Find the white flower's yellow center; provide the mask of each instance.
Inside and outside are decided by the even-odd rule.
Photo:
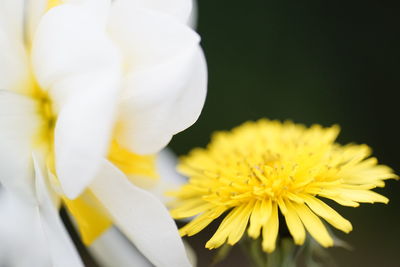
[[[61,1],[59,0],[48,0],[47,5],[47,10],[48,10],[61,4]]]
[[[56,120],[56,116],[53,111],[52,102],[48,94],[40,89],[38,86],[35,86],[34,93],[32,94],[32,98],[37,101],[37,111],[39,116],[41,120],[41,124],[35,145],[44,145],[51,150],[53,146],[54,127]]]

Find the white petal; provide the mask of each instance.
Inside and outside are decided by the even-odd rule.
[[[194,54],[200,40],[199,36],[187,26],[160,12],[139,8],[131,9],[123,5],[124,2],[116,1],[111,10],[108,28],[113,40],[119,45],[123,52],[124,58],[127,58],[126,67],[128,71],[143,71],[148,68],[152,68],[182,58],[188,60],[187,56]]]
[[[17,192],[32,200],[34,199],[34,190],[33,169],[31,157],[31,151],[35,137],[38,133],[41,121],[39,117],[36,115],[37,107],[34,101],[18,94],[0,90],[0,180],[4,186],[15,193]]]
[[[100,84],[104,74],[107,82],[111,76],[114,80],[116,75],[120,75],[121,59],[117,49],[108,37],[106,32],[105,25],[99,21],[100,13],[95,9],[91,9],[86,5],[64,4],[50,10],[42,19],[38,27],[32,49],[32,57],[34,70],[40,86],[44,90],[49,90],[57,110],[77,91],[84,91],[86,84],[82,84],[81,78],[89,82],[90,78]]]
[[[70,4],[77,5],[81,8],[84,8],[90,11],[97,18],[100,23],[105,25],[107,21],[110,7],[113,0],[60,0],[64,3]]]
[[[0,188],[0,262],[0,266],[25,267],[37,266],[50,267],[50,259],[40,223],[40,217],[36,203],[27,202],[5,189]]]
[[[189,260],[193,267],[196,267],[197,265],[197,256],[194,250],[189,244],[189,243],[184,240],[183,240],[186,252],[188,256]]]
[[[34,37],[35,32],[41,18],[44,14],[46,11],[48,3],[48,0],[26,0],[25,3],[25,10],[26,14],[25,17],[26,21],[24,22],[28,25],[25,25],[26,29],[25,30],[25,36],[27,44],[27,46],[31,44]]]
[[[131,266],[149,267],[153,266],[137,249],[128,239],[126,239],[115,227],[111,228],[94,242],[88,249],[93,255],[95,259],[102,267]]]
[[[172,118],[174,133],[177,133],[185,129],[193,124],[199,117],[205,101],[207,89],[207,67],[203,52],[200,48],[197,53],[191,66],[192,71],[184,90],[182,90],[181,95],[175,100],[174,104],[175,108],[170,115]]]
[[[181,84],[165,84],[166,88],[156,88],[146,83],[152,80],[150,72],[138,79],[139,83],[137,89],[142,88],[148,88],[147,92],[143,91],[143,95],[134,96],[127,99],[122,103],[121,120],[124,126],[124,131],[120,133],[119,140],[127,147],[136,152],[145,154],[154,153],[158,151],[168,144],[173,135],[185,129],[193,124],[199,116],[203,106],[206,94],[207,83],[206,66],[199,49],[198,53],[193,60],[193,65],[187,67],[186,71],[194,70],[180,80],[178,76],[176,82]],[[169,94],[161,91],[163,89],[170,90]],[[159,95],[163,95],[163,99],[159,99]]]
[[[0,90],[5,90],[23,93],[26,92],[30,85],[29,76],[28,62],[25,49],[22,43],[14,41],[4,32],[0,28]]]
[[[6,33],[12,39],[22,43],[24,37],[23,33],[24,13],[24,6],[25,0],[2,0],[0,3],[0,32],[2,31]]]
[[[116,99],[116,93],[103,85],[96,82],[92,82],[91,86],[99,86],[90,88],[86,88],[87,90],[65,105],[59,116],[55,130],[55,144],[56,166],[57,174],[66,195],[72,199],[78,196],[86,187],[94,177],[98,170],[102,159],[107,153],[114,122],[114,107]]]
[[[124,98],[121,104],[121,120],[124,127],[117,138],[121,144],[140,154],[156,153],[166,145],[174,134],[190,126],[198,117],[204,102],[206,91],[206,70],[204,58],[198,45],[199,37],[190,28],[156,12],[149,12],[145,10],[138,10],[134,12],[122,11],[115,12],[114,8],[111,17],[110,31],[116,42],[120,45],[126,59],[128,74],[124,86]]]
[[[176,171],[177,158],[173,152],[169,149],[163,149],[157,156],[157,160],[156,162],[157,166],[157,170],[159,174],[160,178],[157,184],[153,187],[148,190],[150,192],[160,199],[164,204],[171,199],[164,195],[168,191],[174,190],[186,182],[187,179]]]
[[[0,90],[6,90],[22,92],[28,87],[29,79],[29,67],[26,53],[24,45],[24,36],[22,28],[24,9],[24,0],[4,0],[0,2]]]
[[[42,228],[46,239],[46,247],[50,250],[52,265],[54,267],[83,267],[80,257],[60,219],[58,212],[53,203],[49,191],[44,175],[43,166],[40,162],[41,161],[37,155],[33,156],[36,178],[36,191],[39,204],[39,209]]]
[[[138,8],[144,8],[153,10],[165,13],[174,17],[178,19],[184,23],[188,22],[191,14],[192,6],[192,0],[171,0],[167,1],[163,0],[117,0],[114,5],[119,5],[125,9],[130,11],[134,10]]]
[[[158,173],[160,174],[161,178],[173,187],[178,187],[185,183],[188,179],[186,178],[177,172],[176,167],[178,163],[178,159],[174,152],[170,149],[168,148],[164,148],[157,156],[157,161],[156,161]]]
[[[108,211],[116,225],[123,231],[143,254],[156,266],[190,266],[181,238],[180,238],[175,224],[163,204],[149,193],[135,186],[127,180],[125,176],[114,166],[108,162],[104,162],[103,168],[96,178],[91,186],[92,190]]]
[[[102,158],[106,155],[114,122],[114,112],[119,89],[121,60],[117,49],[108,38],[104,26],[99,21],[99,15],[96,10],[92,10],[85,5],[65,4],[51,10],[45,15],[38,28],[33,51],[34,66],[41,87],[49,90],[59,115],[55,131],[55,148],[56,170],[64,191],[69,198],[76,198],[91,181],[98,169]]]

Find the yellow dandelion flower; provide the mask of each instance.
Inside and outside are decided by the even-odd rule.
[[[370,157],[372,151],[368,146],[351,144],[344,146],[334,143],[339,131],[338,125],[326,128],[316,124],[309,128],[299,124],[262,119],[256,122],[248,122],[228,132],[217,132],[206,149],[196,148],[187,156],[182,158],[179,168],[180,172],[189,177],[189,181],[177,191],[172,193],[177,199],[171,213],[177,219],[198,216],[179,230],[182,236],[196,234],[217,218],[226,213],[226,216],[215,233],[205,246],[210,249],[219,247],[225,243],[233,245],[239,241],[247,229],[248,235],[254,239],[262,235],[262,249],[267,252],[274,251],[279,228],[279,212],[283,215],[288,229],[296,244],[300,245],[304,243],[307,232],[324,247],[333,246],[333,240],[320,218],[342,231],[347,233],[352,230],[352,224],[320,199],[325,197],[345,206],[357,207],[361,203],[388,202],[387,198],[370,190],[376,187],[384,187],[384,180],[397,177],[389,167],[377,164],[376,158]]]

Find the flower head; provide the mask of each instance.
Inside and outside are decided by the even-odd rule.
[[[256,122],[248,122],[228,132],[217,132],[206,149],[196,148],[187,156],[182,158],[179,170],[189,177],[189,182],[178,191],[171,193],[178,198],[171,215],[176,218],[197,217],[180,229],[181,235],[194,235],[200,231],[217,218],[226,212],[226,216],[213,236],[206,244],[207,249],[217,248],[226,242],[232,246],[239,241],[247,229],[249,236],[257,239],[261,234],[263,250],[270,253],[274,250],[279,228],[279,210],[285,219],[288,229],[296,244],[304,244],[307,232],[324,247],[333,246],[333,240],[320,218],[342,231],[347,233],[352,230],[352,224],[320,199],[327,198],[345,206],[357,207],[362,202],[372,203],[376,202],[387,203],[387,198],[370,190],[376,187],[384,187],[384,179],[397,178],[389,167],[377,164],[376,158],[370,157],[371,151],[368,146],[351,144],[344,146],[334,143],[339,131],[339,126],[324,128],[319,125],[314,125],[310,128],[290,122],[284,123],[263,119]]]

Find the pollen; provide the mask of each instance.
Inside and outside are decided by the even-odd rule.
[[[178,190],[170,194],[176,197],[171,214],[176,219],[196,217],[180,230],[181,236],[191,236],[201,231],[211,222],[226,213],[226,215],[216,232],[205,246],[210,249],[216,248],[226,243],[233,245],[239,241],[246,231],[251,238],[262,238],[263,251],[274,252],[279,230],[279,213],[281,213],[296,244],[300,245],[304,243],[307,232],[324,247],[333,246],[333,240],[320,218],[336,228],[347,233],[353,229],[351,223],[322,201],[322,198],[330,199],[342,205],[355,207],[364,202],[372,203],[376,202],[387,203],[387,198],[370,190],[376,187],[384,187],[384,180],[397,177],[389,167],[377,164],[377,160],[371,156],[371,150],[368,146],[351,144],[344,147],[334,142],[339,132],[338,125],[327,128],[315,124],[309,128],[299,124],[262,119],[256,122],[247,122],[229,132],[217,132],[206,149],[198,148],[191,151],[189,155],[182,158],[178,168],[181,173],[189,177],[189,181]]]

